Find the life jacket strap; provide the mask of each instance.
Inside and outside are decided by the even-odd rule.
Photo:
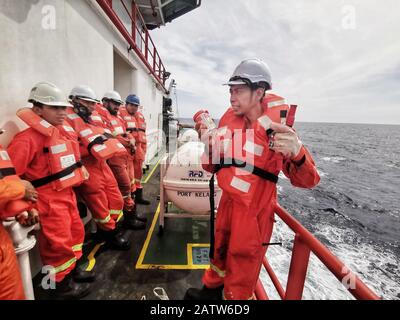
[[[146,132],[146,130],[145,129],[137,128],[130,128],[126,131],[133,132],[140,132],[138,131],[142,132]]]
[[[211,178],[209,182],[209,186],[210,194],[209,192],[210,211],[211,209],[210,216],[210,246],[209,257],[210,259],[214,259],[215,236],[214,231],[215,233],[215,198],[214,200],[215,187],[214,182],[215,184],[215,173],[213,173]]]
[[[67,176],[74,172],[77,169],[82,167],[83,166],[82,162],[79,161],[73,165],[68,167],[61,171],[55,174],[50,175],[33,181],[31,181],[32,185],[36,188],[46,185],[52,182]]]
[[[102,134],[101,136],[97,137],[91,142],[89,144],[87,148],[89,152],[90,153],[91,153],[91,149],[96,145],[101,144],[103,144],[109,139],[104,136]]]
[[[16,171],[15,168],[11,167],[7,168],[1,168],[0,171],[0,179],[1,179],[8,176],[16,175]]]
[[[215,166],[214,173],[216,173],[220,170],[224,168],[228,168],[233,167],[240,168],[263,179],[267,180],[276,184],[278,182],[279,178],[278,176],[265,170],[255,166],[247,164],[246,162],[240,161],[235,159],[231,159],[227,158],[229,159],[221,159],[221,160],[220,164]]]
[[[267,180],[276,184],[280,178],[278,176],[255,166],[249,165],[245,162],[234,159],[221,159],[220,164],[214,167],[214,171],[209,183],[209,188],[210,192],[209,196],[210,208],[210,250],[209,255],[210,259],[214,259],[215,237],[215,201],[214,197],[215,193],[215,174],[220,170],[224,168],[228,168],[233,167],[240,168],[263,179]]]

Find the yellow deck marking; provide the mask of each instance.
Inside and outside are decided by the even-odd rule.
[[[157,161],[157,162],[154,167],[151,171],[150,173],[142,183],[142,184],[146,184],[150,179],[157,168],[161,161],[162,157]]]
[[[86,271],[92,271],[96,263],[95,255],[100,248],[102,246],[106,243],[104,242],[97,244],[92,250],[88,256],[89,264],[87,268],[86,267]]]
[[[143,246],[138,260],[136,264],[136,269],[158,269],[181,270],[191,270],[208,269],[210,265],[194,265],[192,259],[192,247],[200,247],[209,246],[209,244],[187,244],[188,264],[186,265],[170,265],[148,264],[143,264],[144,258],[148,248],[153,233],[160,213],[160,204],[159,204],[156,212],[153,218],[152,224],[150,228]]]
[[[152,224],[150,228],[140,254],[138,261],[136,265],[136,269],[149,269],[147,268],[142,268],[143,264],[142,264],[149,245],[151,239],[151,235],[152,235],[155,228],[160,211],[160,202],[159,204],[153,218]]]
[[[151,239],[151,236],[154,230],[159,214],[160,209],[160,205],[159,205],[153,219],[152,225],[150,229],[144,245],[136,267],[138,269],[150,269],[147,267],[142,268],[138,267],[139,266],[147,266],[142,264],[144,257]],[[95,255],[100,248],[102,246],[106,243],[104,242],[96,245],[92,250],[88,256],[89,264],[87,268],[86,267],[86,271],[91,271],[94,267],[96,263]],[[150,179],[154,173],[160,163],[162,159],[162,156],[161,156],[147,177],[144,182],[141,183],[146,184]],[[117,222],[123,217],[122,213],[118,218]]]

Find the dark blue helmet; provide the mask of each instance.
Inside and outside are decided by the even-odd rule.
[[[140,100],[138,96],[133,94],[134,95],[129,95],[126,99],[126,104],[131,104],[139,106],[140,104]]]

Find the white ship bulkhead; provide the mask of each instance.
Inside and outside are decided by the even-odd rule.
[[[33,85],[41,81],[48,81],[55,84],[68,94],[73,87],[79,84],[86,84],[92,87],[100,98],[107,91],[113,89],[119,92],[123,98],[132,93],[138,94],[144,107],[143,112],[147,122],[149,143],[149,153],[155,153],[157,148],[152,145],[157,141],[158,130],[161,126],[162,99],[165,91],[149,73],[144,65],[132,50],[128,53],[129,46],[95,1],[57,0],[51,1],[16,1],[6,0],[0,2],[0,29],[2,29],[0,59],[2,73],[0,77],[0,94],[2,98],[0,112],[0,125],[8,131],[0,137],[0,143],[7,145],[13,135],[25,126],[16,118],[15,113],[17,109],[28,105],[27,98]],[[121,12],[121,17],[127,14],[116,5],[115,10]]]

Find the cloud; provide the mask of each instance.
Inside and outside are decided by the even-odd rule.
[[[152,36],[166,66],[178,83],[177,88],[180,116],[189,117],[200,107],[206,107],[217,117],[221,116],[229,104],[228,89],[220,85],[229,78],[237,64],[245,58],[260,57],[269,64],[273,73],[274,91],[301,107],[298,119],[302,121],[386,123],[400,123],[399,89],[400,85],[400,43],[398,39],[400,24],[397,13],[400,6],[399,0],[387,0],[383,2],[375,0],[285,0],[281,1],[265,0],[204,0],[200,8],[153,32]],[[351,19],[353,9],[355,14],[355,29],[345,29]]]

